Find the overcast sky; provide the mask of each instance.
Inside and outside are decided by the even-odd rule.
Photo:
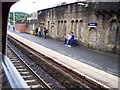
[[[54,6],[63,2],[71,3],[77,1],[75,0],[21,0],[19,1],[12,6],[10,10],[11,11],[20,11],[28,13],[31,13],[35,11],[43,9]]]

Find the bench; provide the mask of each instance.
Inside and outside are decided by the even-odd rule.
[[[72,41],[73,46],[75,47],[77,44],[77,38],[73,38],[75,39]]]
[[[71,41],[73,42],[70,41],[69,44],[71,42],[74,47],[77,45],[77,38],[73,38],[75,39]],[[67,42],[67,39],[65,38],[64,44],[68,43]]]

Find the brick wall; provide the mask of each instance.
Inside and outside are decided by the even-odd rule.
[[[15,24],[15,31],[20,32],[26,32],[26,24]]]

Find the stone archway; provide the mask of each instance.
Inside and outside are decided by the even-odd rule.
[[[110,26],[109,39],[109,46],[112,46],[110,47],[114,53],[115,52],[116,52],[117,43],[119,42],[118,39],[119,34],[118,36],[119,32],[118,34],[118,22],[115,20],[111,20],[110,22]]]
[[[116,45],[117,41],[117,37],[118,27],[116,20],[112,20],[110,23],[110,30],[109,39],[109,43],[112,44]]]
[[[89,38],[88,36],[89,40],[89,44],[95,46],[97,41],[97,29],[93,27],[92,26],[89,30]]]
[[[83,20],[80,20],[79,22],[79,26],[78,35],[78,39],[80,39],[81,40],[83,35],[82,35],[84,31],[83,26]]]

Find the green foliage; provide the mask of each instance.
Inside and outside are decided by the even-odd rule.
[[[9,19],[8,20],[10,24],[19,23],[27,23],[27,18],[29,15],[29,14],[22,12],[10,12],[9,15]]]

